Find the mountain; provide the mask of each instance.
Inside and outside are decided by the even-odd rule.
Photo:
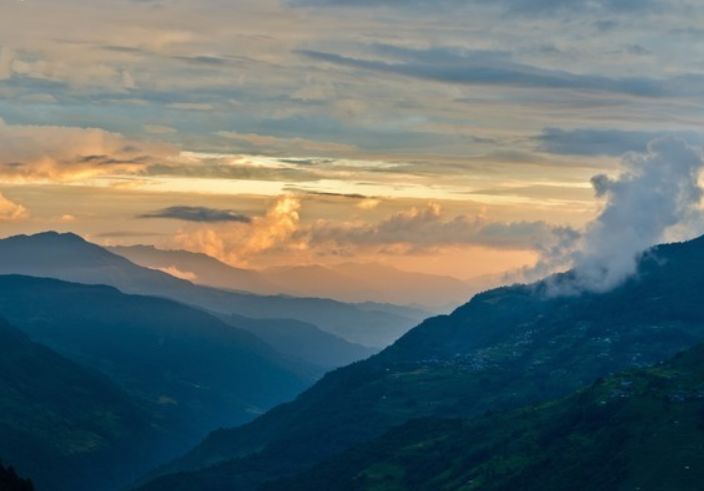
[[[136,245],[132,246],[118,246],[106,247],[110,252],[126,258],[135,264],[148,268],[159,270],[189,280],[196,284],[206,285],[217,288],[261,294],[279,293],[274,285],[269,284],[258,272],[231,266],[205,254],[179,250],[163,250],[150,245]]]
[[[281,292],[299,295],[319,296],[329,292],[338,300],[357,302],[375,301],[399,304],[413,304],[420,305],[427,309],[436,310],[449,304],[459,305],[463,303],[475,293],[480,291],[464,281],[446,276],[403,271],[393,267],[376,263],[344,263],[330,266],[302,266],[271,268],[261,272],[269,282],[280,286]]]
[[[290,357],[300,359],[327,370],[349,364],[371,356],[378,351],[361,345],[355,344],[321,330],[312,324],[286,319],[253,319],[235,315],[221,317],[228,323],[238,328],[247,330],[261,339],[278,351]]]
[[[54,278],[73,282],[91,284],[106,284],[117,288],[126,293],[161,296],[216,312],[258,318],[287,318],[310,323],[352,342],[372,347],[383,347],[394,341],[420,320],[418,310],[409,308],[406,315],[399,315],[399,306],[387,310],[381,307],[375,310],[361,309],[352,305],[326,299],[277,296],[263,296],[199,286],[157,270],[141,267],[124,258],[86,241],[76,235],[48,232],[30,236],[22,235],[0,240],[0,274],[15,274]]]
[[[403,271],[389,266],[373,263],[346,263],[326,266],[312,265],[276,267],[257,271],[233,267],[204,254],[175,250],[164,250],[145,245],[109,247],[110,251],[122,256],[139,265],[172,273],[199,284],[225,289],[245,291],[261,294],[284,294],[302,297],[323,297],[354,303],[372,301],[402,304],[417,304],[433,310],[451,304],[457,305],[463,303],[474,293],[482,289],[477,286],[452,277]]]
[[[343,491],[385,489],[416,491],[457,490],[507,491],[511,490],[536,491],[588,490],[623,491],[700,490],[704,479],[704,348],[700,345],[663,364],[650,368],[631,371],[607,378],[565,399],[504,413],[492,414],[476,419],[437,419],[415,420],[392,430],[379,439],[351,450],[295,478],[264,486],[265,491],[306,491],[320,489]]]
[[[137,473],[145,472],[147,467],[157,463],[158,441],[164,438],[155,428],[153,419],[104,376],[95,371],[79,366],[47,348],[34,342],[4,321],[0,319],[0,460],[12,464],[22,475],[31,475],[39,489],[49,491],[98,491],[127,485]],[[30,489],[30,485],[16,478],[12,472],[0,466],[0,490],[14,489]]]
[[[356,344],[322,330],[310,323],[292,319],[261,319],[249,318],[235,314],[226,314],[219,317],[236,327],[250,331],[282,353],[305,361],[320,367],[324,370],[349,364],[372,355],[379,350]],[[209,286],[254,292],[273,292],[275,288],[265,283],[256,272],[231,267],[209,256],[185,251],[162,250],[149,246],[132,246],[128,247],[111,247],[107,249],[142,266],[181,276]],[[372,309],[360,305],[360,310],[381,310],[384,306],[375,305]],[[409,310],[405,308],[398,312],[392,312],[400,317],[408,314]],[[391,305],[387,307],[391,311]]]
[[[240,428],[214,432],[203,443],[163,470],[173,473],[156,479],[141,488],[145,491],[210,489],[253,489],[268,480],[300,472],[357,444],[376,438],[391,428],[417,417],[475,417],[487,411],[510,409],[566,395],[606,375],[629,368],[649,366],[704,341],[704,311],[700,307],[704,286],[704,237],[690,242],[656,247],[642,257],[638,274],[611,292],[555,297],[548,296],[546,283],[501,288],[478,295],[450,315],[429,319],[377,356],[330,373],[294,401],[280,406]]]
[[[6,468],[0,462],[0,489],[4,491],[34,491],[34,486],[30,480],[20,478],[16,473],[16,471],[11,467]]]
[[[14,325],[37,341],[81,364],[103,372],[160,419],[163,426],[169,430],[171,454],[182,452],[211,429],[244,422],[274,405],[292,398],[311,383],[318,372],[309,373],[311,367],[284,357],[249,332],[233,327],[204,312],[167,299],[124,294],[111,287],[76,284],[50,279],[16,276],[0,276],[0,312]]]

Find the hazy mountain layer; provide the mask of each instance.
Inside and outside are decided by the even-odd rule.
[[[362,302],[371,301],[421,305],[431,309],[443,308],[448,305],[460,305],[481,287],[451,277],[403,271],[392,267],[373,263],[346,263],[335,265],[310,265],[270,268],[258,271],[235,268],[207,255],[177,250],[163,250],[150,246],[139,246],[111,247],[110,251],[125,257],[139,265],[172,273],[199,284],[220,288],[247,291],[260,294],[285,294],[303,297],[325,297],[347,302]],[[486,278],[486,285],[493,284]]]
[[[316,374],[307,366],[284,357],[249,332],[235,328],[202,311],[165,299],[124,294],[111,287],[76,284],[56,280],[17,276],[0,276],[0,312],[16,326],[36,340],[74,360],[104,372],[163,421],[170,431],[172,453],[210,430],[246,421],[275,404],[292,398],[309,384]]]
[[[196,285],[163,272],[138,266],[121,256],[112,253],[75,235],[48,232],[31,236],[17,236],[0,240],[0,274],[17,274],[55,278],[73,282],[114,286],[124,292],[165,297],[217,312],[257,318],[289,318],[313,324],[352,342],[374,347],[387,346],[427,315],[425,312],[393,306],[386,310],[381,304],[374,310],[325,299],[276,296],[265,296],[227,291]]]

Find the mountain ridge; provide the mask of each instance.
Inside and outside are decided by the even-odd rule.
[[[436,310],[450,304],[458,304],[464,301],[477,290],[476,285],[448,276],[406,271],[390,266],[376,263],[345,263],[326,265],[315,264],[295,266],[278,266],[255,270],[236,268],[205,254],[179,250],[160,249],[150,245],[108,247],[109,250],[125,257],[142,266],[164,270],[174,268],[188,276],[193,276],[192,281],[203,285],[267,295],[291,295],[301,297],[327,297],[347,303],[361,303],[373,300],[401,305],[424,305],[425,309]]]
[[[74,234],[60,234],[56,232],[47,232],[39,234],[14,236],[0,241],[0,274],[18,274],[43,277],[50,277],[79,283],[94,284],[108,284],[128,293],[165,297],[211,311],[228,314],[235,314],[256,318],[288,318],[310,323],[349,341],[371,347],[386,346],[414,325],[422,314],[414,309],[407,309],[405,316],[398,313],[401,307],[393,306],[388,311],[360,309],[351,304],[319,298],[300,298],[281,296],[263,296],[247,293],[226,291],[194,284],[162,272],[138,266],[127,259],[89,242]]]

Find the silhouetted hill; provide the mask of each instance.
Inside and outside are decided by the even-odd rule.
[[[30,475],[39,488],[44,491],[93,491],[111,489],[129,484],[136,474],[144,472],[148,466],[157,464],[157,457],[164,457],[157,443],[165,439],[154,426],[157,421],[132,402],[126,393],[116,387],[103,375],[75,364],[45,347],[31,341],[23,334],[0,319],[0,460],[12,464],[22,475]],[[0,468],[0,489],[31,489],[29,485],[13,478],[7,470]],[[8,482],[15,480],[14,488],[6,488]]]
[[[20,478],[12,467],[5,468],[0,462],[0,490],[7,491],[34,491],[34,487],[30,480]]]
[[[154,481],[143,490],[220,489],[253,489],[266,480],[301,471],[357,444],[377,437],[390,428],[417,417],[472,417],[490,410],[510,409],[562,396],[587,385],[598,378],[631,367],[645,367],[665,359],[704,340],[704,311],[699,307],[704,290],[704,238],[690,242],[656,247],[642,259],[638,275],[609,293],[562,297],[546,297],[544,284],[500,288],[479,295],[450,315],[428,319],[378,356],[332,372],[290,404],[281,405],[251,423],[235,429],[215,432],[196,448],[167,469],[181,473]]]
[[[576,490],[626,491],[699,490],[704,482],[704,347],[700,346],[656,367],[625,372],[598,382],[589,388],[563,400],[470,420],[416,420],[390,431],[379,439],[351,450],[296,478],[265,486],[266,491],[306,491],[322,489],[349,491],[389,489],[415,491],[456,490],[511,491],[553,491]]]
[[[353,305],[320,298],[301,298],[281,296],[263,296],[199,286],[157,270],[141,267],[118,255],[112,253],[73,234],[59,234],[52,231],[30,236],[22,235],[0,240],[0,274],[15,274],[62,279],[68,281],[89,284],[106,284],[117,288],[126,293],[161,296],[216,312],[239,315],[256,318],[289,318],[310,323],[350,341],[369,346],[383,347],[394,341],[419,321],[425,314],[414,309],[405,309],[406,315],[399,315],[400,307],[386,310],[381,306],[373,310],[357,308]]]
[[[310,374],[308,366],[285,358],[251,333],[231,326],[204,312],[167,299],[123,294],[112,287],[83,285],[56,280],[19,276],[0,276],[0,312],[17,327],[39,342],[82,364],[102,371],[163,420],[170,430],[172,452],[176,452],[213,428],[245,422],[275,404],[292,398],[311,383],[317,372]]]

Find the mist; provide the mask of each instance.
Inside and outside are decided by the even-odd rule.
[[[702,190],[699,184],[699,176],[704,164],[701,149],[689,145],[683,140],[672,137],[652,140],[644,153],[628,153],[623,158],[623,172],[614,179],[602,174],[593,177],[591,181],[597,198],[604,199],[604,205],[597,217],[580,232],[567,233],[549,239],[541,251],[541,259],[529,273],[536,275],[572,268],[572,274],[549,279],[549,292],[554,295],[575,294],[583,292],[605,292],[621,284],[628,278],[637,273],[638,263],[643,253],[652,246],[669,238],[675,229],[679,235],[696,233],[688,225],[700,222]]]

